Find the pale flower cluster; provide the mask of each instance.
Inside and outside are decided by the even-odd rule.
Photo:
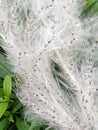
[[[49,123],[49,126],[54,128],[58,130],[98,130],[98,38],[98,26],[97,24],[98,18],[96,17],[82,21],[80,15],[82,5],[82,1],[74,0],[0,0],[0,36],[2,36],[6,44],[2,45],[6,52],[9,61],[12,66],[12,71],[16,76],[19,80],[17,86],[17,95],[22,103],[27,107],[28,111],[28,115],[33,118],[33,115],[44,120]]]

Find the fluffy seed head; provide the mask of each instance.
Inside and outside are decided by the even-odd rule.
[[[78,7],[80,3],[78,0],[36,0],[0,0],[0,34],[7,43],[2,45],[6,51],[8,59],[13,67],[12,66],[12,70],[15,74],[19,80],[17,87],[17,95],[22,103],[27,107],[29,117],[33,118],[33,115],[38,118],[40,118],[47,121],[51,127],[62,130],[98,130],[98,103],[97,99],[98,93],[98,82],[97,78],[98,74],[98,60],[97,56],[98,50],[98,35],[97,31],[98,26],[96,22],[98,19],[97,17],[82,21],[80,18],[80,11]]]

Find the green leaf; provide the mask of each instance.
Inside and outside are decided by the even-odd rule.
[[[89,0],[87,3],[88,7],[89,6],[95,2],[95,0]]]
[[[0,88],[4,87],[3,86],[3,82],[4,78],[0,77]]]
[[[9,111],[5,111],[4,116],[8,117],[10,114],[10,112]]]
[[[40,130],[42,126],[41,125],[41,120],[37,119],[36,119],[34,120],[33,120],[29,129],[30,130]]]
[[[8,119],[10,122],[14,122],[13,116],[11,112],[10,111],[6,111],[4,114],[4,116],[8,117]]]
[[[0,103],[0,119],[4,113],[7,109],[8,105],[8,102],[4,102]]]
[[[6,118],[0,121],[0,130],[4,130],[6,126],[10,125],[9,124],[9,122]]]
[[[0,88],[0,97],[2,97],[4,95],[3,90],[4,89]]]
[[[83,9],[81,14],[82,18],[86,18],[91,17],[97,14],[98,14],[98,0],[88,0],[85,5]]]
[[[31,127],[22,120],[23,119],[18,118],[16,118],[16,126],[18,130],[29,130],[29,127]]]
[[[17,130],[15,124],[14,123],[12,124],[11,122],[11,125],[8,125],[10,126],[3,130]]]
[[[14,113],[23,107],[22,106],[22,105],[18,99],[16,99],[14,104],[13,107],[12,113]]]
[[[3,91],[5,95],[5,96],[10,97],[12,89],[12,85],[11,76],[6,76],[3,83]]]
[[[1,54],[0,55],[0,77],[4,77],[3,78],[7,75],[9,75],[7,74],[11,75],[10,69],[11,70],[10,66],[7,61],[7,58]],[[1,52],[0,51],[0,53],[1,53]]]
[[[31,130],[40,130],[41,126],[39,125],[40,126],[35,126],[35,124],[31,124],[30,128],[28,129]]]
[[[4,101],[4,100],[1,96],[0,99],[0,103]]]
[[[8,119],[9,119],[10,122],[14,122],[13,116],[14,115],[10,114]]]
[[[84,0],[85,3],[89,6],[95,2],[95,0],[86,0],[88,1]]]

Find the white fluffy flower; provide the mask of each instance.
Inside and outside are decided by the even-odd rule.
[[[12,70],[18,78],[20,78],[19,84],[17,86],[17,94],[22,103],[28,108],[29,112],[33,118],[33,113],[44,120],[48,121],[50,126],[54,127],[61,130],[98,130],[98,109],[97,105],[98,87],[98,57],[97,59],[98,51],[98,47],[97,42],[98,35],[97,31],[96,31],[98,27],[96,23],[98,19],[97,17],[89,20],[81,21],[80,17],[80,13],[79,6],[80,2],[77,0],[0,0],[0,34],[4,39],[6,43],[2,46],[6,51],[8,59],[13,67],[12,66]]]

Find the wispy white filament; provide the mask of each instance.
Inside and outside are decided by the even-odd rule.
[[[98,18],[94,18],[87,20],[82,21],[80,18],[80,12],[79,7],[81,3],[77,0],[0,0],[0,34],[5,40],[6,44],[3,44],[3,47],[6,51],[8,59],[13,67],[12,70],[15,74],[20,79],[19,84],[17,87],[17,94],[22,103],[28,108],[29,112],[33,118],[33,113],[44,120],[48,121],[50,126],[62,130],[98,130],[98,104],[97,100],[98,96],[98,58],[97,59],[98,51],[98,39],[97,26],[96,22]],[[56,72],[54,65],[57,64],[61,67],[61,71]],[[60,86],[68,89],[68,93],[65,93]]]

